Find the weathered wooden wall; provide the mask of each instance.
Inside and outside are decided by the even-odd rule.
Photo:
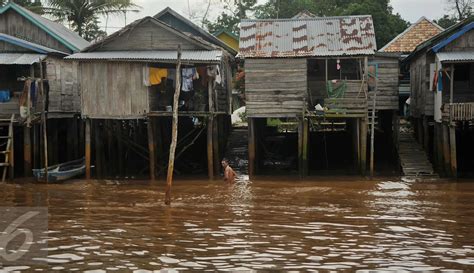
[[[143,116],[149,112],[148,88],[144,85],[143,78],[143,67],[145,64],[138,63],[116,62],[81,62],[79,66],[81,93],[82,114],[91,118],[100,118],[123,119],[138,117]]]
[[[178,44],[181,44],[182,50],[192,50],[201,49],[203,48],[163,28],[157,27],[155,23],[150,21],[135,27],[121,36],[115,38],[96,49],[96,51],[112,51],[135,50],[165,50],[176,49]]]
[[[440,51],[445,52],[455,52],[466,51],[470,51],[474,50],[474,30],[470,30],[470,31],[453,41]]]
[[[11,9],[0,15],[0,33],[3,33],[29,41],[54,49],[64,52],[68,53],[72,53],[70,50],[43,30],[32,23],[27,19]]]
[[[434,57],[426,54],[421,54],[413,60],[410,64],[410,73],[411,95],[410,112],[413,117],[419,117],[423,115],[430,116],[434,116],[434,92],[430,91],[430,86],[429,88],[430,80],[429,76],[430,70],[430,63],[434,63]]]
[[[45,61],[46,65],[45,76],[49,83],[49,112],[75,113],[80,113],[80,92],[78,74],[78,64],[70,61],[64,61],[63,59],[50,56]]]
[[[246,92],[246,107],[248,117],[290,117],[301,116],[305,109],[305,105],[304,101],[307,97],[307,60],[303,58],[299,59],[291,59],[282,58],[278,59],[245,59],[245,70],[246,76],[245,80]]]
[[[15,53],[26,53],[30,52],[33,53],[31,50],[18,46],[13,45],[9,43],[2,41],[0,41],[0,52]]]
[[[399,86],[399,60],[398,56],[394,57],[386,57],[378,56],[371,59],[370,62],[377,64],[377,77],[378,75],[377,85],[376,110],[398,110],[399,96],[398,92]],[[370,110],[373,106],[373,98],[374,92],[369,92],[369,99],[368,104]]]

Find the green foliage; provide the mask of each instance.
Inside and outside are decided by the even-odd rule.
[[[83,38],[89,41],[96,41],[105,38],[107,35],[107,33],[99,28],[99,20],[97,16],[94,19],[86,23],[84,27],[83,36]]]
[[[433,21],[438,24],[440,26],[446,29],[455,24],[458,22],[456,18],[452,16],[448,15],[444,15],[444,16],[438,19]]]
[[[61,21],[65,21],[69,22],[75,31],[80,35],[84,37],[89,36],[94,33],[99,34],[101,33],[97,31],[98,23],[97,25],[99,15],[107,15],[122,14],[125,12],[137,12],[137,6],[132,1],[134,0],[97,0],[93,1],[87,0],[48,0],[48,7],[43,10],[47,13]]]
[[[254,11],[257,0],[241,0],[229,1],[227,0],[225,5],[224,10],[218,17],[214,23],[206,19],[205,18],[204,22],[207,28],[210,33],[214,33],[221,30],[225,30],[229,31],[233,33],[239,33],[238,25],[242,19],[248,18],[250,12]]]
[[[40,0],[15,0],[14,3],[15,3],[30,10],[30,11],[34,12],[38,14],[43,14],[43,8],[42,4]],[[8,2],[9,1],[4,0],[0,0],[0,6],[2,6]]]

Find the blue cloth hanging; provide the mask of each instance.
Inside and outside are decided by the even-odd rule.
[[[441,92],[443,91],[443,81],[442,72],[441,70],[437,73],[439,73],[438,76],[438,88],[437,88],[438,90],[436,91]]]

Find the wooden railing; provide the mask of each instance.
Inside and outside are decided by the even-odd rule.
[[[327,98],[324,100],[325,106],[330,109],[326,113],[326,117],[366,117],[368,109],[367,94],[367,84],[361,81],[353,80],[351,81],[346,81],[347,89],[342,97],[336,98]]]
[[[449,116],[448,116],[450,121],[465,121],[474,120],[474,102],[471,102],[467,103],[453,103],[445,104],[445,108]]]

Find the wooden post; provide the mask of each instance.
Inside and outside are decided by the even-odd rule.
[[[32,170],[32,161],[31,140],[31,128],[27,125],[25,125],[23,129],[24,137],[23,141],[24,157],[24,176],[28,178],[31,174]]]
[[[91,179],[91,120],[86,118],[85,123],[85,155],[86,175],[86,179],[89,180]]]
[[[303,119],[303,130],[302,149],[302,176],[304,177],[308,176],[309,173],[308,168],[308,160],[309,132],[309,120],[307,119]]]
[[[207,126],[207,148],[208,168],[208,175],[209,179],[213,180],[214,178],[214,155],[213,136],[214,132],[213,131],[214,117],[212,114],[208,117]]]
[[[361,149],[360,154],[361,161],[360,170],[361,174],[364,175],[366,174],[367,164],[366,160],[367,158],[367,133],[368,129],[367,118],[363,118],[360,122],[360,139],[361,143],[360,145]]]
[[[155,149],[154,135],[153,126],[153,121],[151,117],[148,120],[147,128],[148,142],[149,155],[149,159],[150,177],[151,181],[155,181],[155,156],[156,158]]]
[[[33,141],[32,145],[33,155],[33,168],[38,168],[41,166],[40,153],[39,131],[39,129],[40,129],[38,125],[32,125],[33,127]]]
[[[15,132],[14,132],[15,130],[13,124],[13,117],[10,125],[12,129],[12,133],[10,141],[11,142],[11,146],[10,153],[8,153],[9,161],[10,165],[9,170],[9,176],[10,180],[14,180],[15,162],[14,156],[15,152],[15,140],[14,142],[15,136],[14,138]]]
[[[214,174],[216,176],[218,176],[220,168],[220,151],[219,130],[219,126],[220,126],[219,122],[220,120],[218,116],[215,116],[213,121],[212,132],[213,136],[212,137],[213,142],[213,146]]]
[[[449,133],[450,143],[450,147],[451,165],[451,173],[453,177],[457,177],[457,156],[456,137],[456,128],[455,124],[451,124],[450,128],[449,126],[450,135]]]
[[[443,158],[443,165],[442,163],[443,169],[444,169],[446,174],[449,174],[451,171],[451,167],[450,162],[451,164],[450,155],[450,144],[449,139],[450,141],[449,133],[449,129],[447,124],[443,123],[441,123],[442,133],[442,138]]]
[[[454,64],[451,64],[451,68],[450,75],[451,73],[450,77],[451,75],[450,84],[450,103],[453,103],[454,89],[454,73],[455,67],[454,69]]]
[[[428,118],[425,116],[423,116],[422,124],[423,126],[423,144],[425,151],[429,151],[429,133]]]
[[[299,174],[301,178],[304,176],[303,158],[303,153],[304,131],[303,126],[304,128],[304,124],[303,118],[302,118],[298,120],[298,145],[297,149],[298,155],[298,164]]]
[[[255,122],[254,118],[248,118],[248,157],[249,155],[248,162],[248,167],[249,177],[253,177],[255,175],[256,165],[255,159],[256,157],[256,141],[255,136],[256,138],[255,126]]]
[[[102,147],[101,135],[100,120],[96,119],[92,120],[92,125],[93,131],[92,131],[94,138],[95,162],[96,176],[97,178],[101,179],[103,175],[103,166],[101,158],[103,150]]]
[[[44,89],[43,74],[43,67],[41,59],[39,60],[40,72],[40,83],[42,98],[42,104],[43,104],[42,108],[42,112],[43,134],[44,156],[45,181],[48,182],[48,148],[47,127],[47,121],[46,106],[47,100],[46,102],[46,97],[47,95]]]
[[[393,137],[392,135],[393,141],[393,143],[397,151],[399,151],[399,144],[400,126],[400,118],[396,111],[394,111],[392,117],[392,124],[393,132],[392,130]]]
[[[360,161],[360,119],[357,118],[353,120],[353,146],[354,156],[355,170],[360,169],[361,164]]]
[[[171,190],[173,178],[174,166],[175,154],[177,142],[178,134],[178,110],[179,98],[181,87],[181,45],[178,45],[177,51],[177,55],[176,78],[175,76],[176,82],[176,86],[174,95],[173,108],[172,136],[170,148],[168,168],[167,177],[167,183],[165,199],[165,204],[170,206],[171,202]]]
[[[374,177],[374,154],[375,144],[374,146],[375,138],[375,123],[376,107],[377,87],[377,77],[375,80],[376,83],[373,98],[373,103],[372,108],[373,106],[372,112],[371,131],[371,141],[370,146],[371,144],[370,151],[370,175]]]

